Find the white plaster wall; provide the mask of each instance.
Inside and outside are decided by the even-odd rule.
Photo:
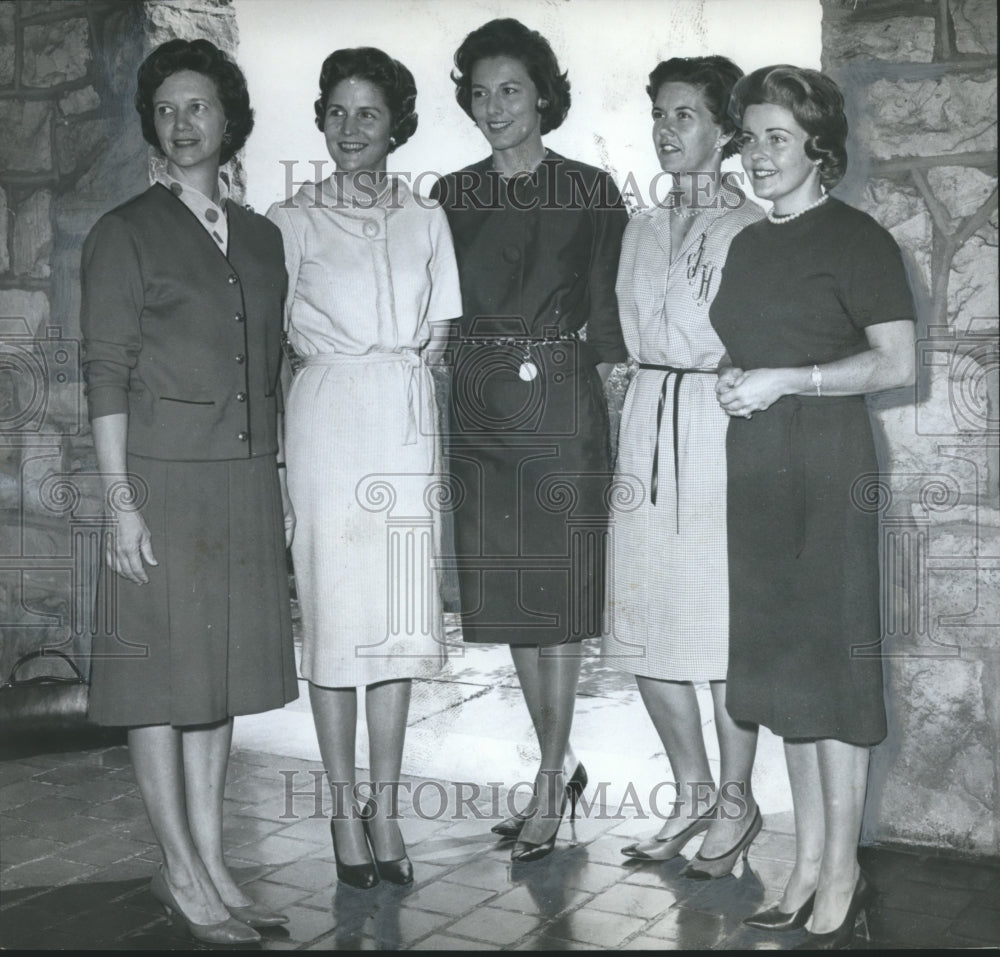
[[[731,58],[747,71],[778,61],[820,67],[820,0],[360,0],[234,0],[240,33],[238,59],[247,76],[258,123],[244,154],[248,200],[259,212],[286,196],[288,172],[282,161],[295,161],[293,180],[315,180],[313,161],[322,162],[321,177],[332,171],[323,138],[314,125],[312,107],[322,60],[337,47],[378,46],[410,67],[417,82],[420,125],[413,139],[389,158],[390,169],[418,174],[425,171],[448,172],[486,155],[484,140],[456,103],[449,73],[455,48],[470,31],[496,16],[513,16],[547,36],[572,83],[573,105],[564,126],[546,137],[547,144],[565,155],[611,169],[621,185],[630,173],[642,190],[659,170],[650,141],[649,101],[645,91],[648,74],[662,58],[719,53]],[[417,685],[403,772],[452,780],[483,781],[499,767],[509,774],[529,775],[538,756],[531,750],[530,724],[519,695],[494,687],[488,701],[495,738],[469,745],[463,701],[443,711],[440,701],[493,681],[492,672],[463,674],[463,684],[446,684],[465,658],[461,644],[450,650],[451,669],[442,681]],[[627,783],[646,796],[662,776],[666,759],[634,690],[579,698],[573,739],[595,778],[608,783],[608,798],[618,801]],[[791,828],[791,803],[780,740],[763,729],[752,784],[772,829]],[[319,755],[306,698],[284,709],[280,724],[281,753],[318,761]],[[235,744],[267,751],[275,746],[274,714],[239,718]],[[707,686],[699,689],[710,755],[717,774],[715,737]],[[448,719],[447,728],[439,725],[424,712]],[[367,764],[362,727],[360,765]],[[434,177],[423,178],[423,193],[429,189]],[[498,660],[508,661],[505,651],[495,650]],[[727,166],[740,170],[736,157]]]
[[[649,71],[663,58],[717,53],[728,56],[747,71],[778,61],[819,68],[821,7],[819,0],[422,0],[234,0],[240,33],[238,59],[247,76],[258,123],[245,151],[249,202],[259,211],[286,195],[287,168],[280,161],[295,161],[294,180],[315,180],[311,159],[325,162],[324,177],[332,170],[323,139],[313,123],[312,102],[317,94],[320,65],[327,54],[341,47],[376,46],[407,64],[417,82],[420,125],[412,140],[389,158],[391,170],[447,172],[484,157],[485,141],[455,102],[450,73],[454,51],[468,32],[497,16],[512,16],[547,36],[572,83],[573,105],[565,124],[546,138],[547,145],[565,155],[611,169],[621,184],[630,171],[644,185],[659,171],[650,143],[649,101],[644,89]],[[426,193],[433,180],[425,177],[422,191]]]

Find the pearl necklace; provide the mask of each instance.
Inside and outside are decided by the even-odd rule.
[[[687,208],[680,206],[669,207],[672,214],[682,218],[689,218],[697,215],[703,210],[700,208]]]
[[[785,215],[778,215],[773,213],[773,207],[767,211],[766,216],[770,223],[777,225],[785,224],[799,217],[824,203],[828,199],[829,193],[823,193],[818,199],[796,212]]]

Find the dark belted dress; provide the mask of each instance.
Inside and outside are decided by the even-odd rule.
[[[621,240],[628,219],[616,187],[607,173],[549,152],[533,175],[502,180],[486,160],[445,177],[434,188],[451,226],[462,289],[463,314],[453,360],[449,453],[451,478],[456,491],[455,539],[464,641],[548,645],[600,636],[603,608],[605,545],[611,477],[607,406],[596,364],[626,360],[614,290]]]
[[[785,396],[750,419],[731,418],[727,435],[730,632],[727,707],[734,719],[762,724],[783,737],[797,739],[831,738],[859,745],[875,745],[886,733],[881,660],[877,511],[870,505],[878,468],[869,413],[863,396]],[[822,365],[868,350],[864,328],[882,322],[913,319],[913,303],[899,249],[890,235],[867,215],[833,199],[793,220],[776,226],[766,220],[748,227],[733,240],[710,318],[735,367],[746,369]]]

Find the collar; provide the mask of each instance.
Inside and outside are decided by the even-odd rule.
[[[195,216],[198,221],[226,254],[228,247],[228,220],[225,207],[229,194],[228,183],[220,175],[219,182],[220,203],[218,204],[190,185],[181,182],[164,171],[155,176],[155,180],[165,187],[183,203]]]

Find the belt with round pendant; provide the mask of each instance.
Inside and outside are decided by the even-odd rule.
[[[531,356],[531,349],[538,346],[549,345],[569,341],[579,341],[579,335],[576,331],[536,337],[523,337],[519,336],[501,337],[461,337],[459,341],[461,345],[478,346],[502,346],[521,349],[522,353],[521,361],[518,371],[519,378],[523,381],[530,382],[538,376],[538,367]]]

